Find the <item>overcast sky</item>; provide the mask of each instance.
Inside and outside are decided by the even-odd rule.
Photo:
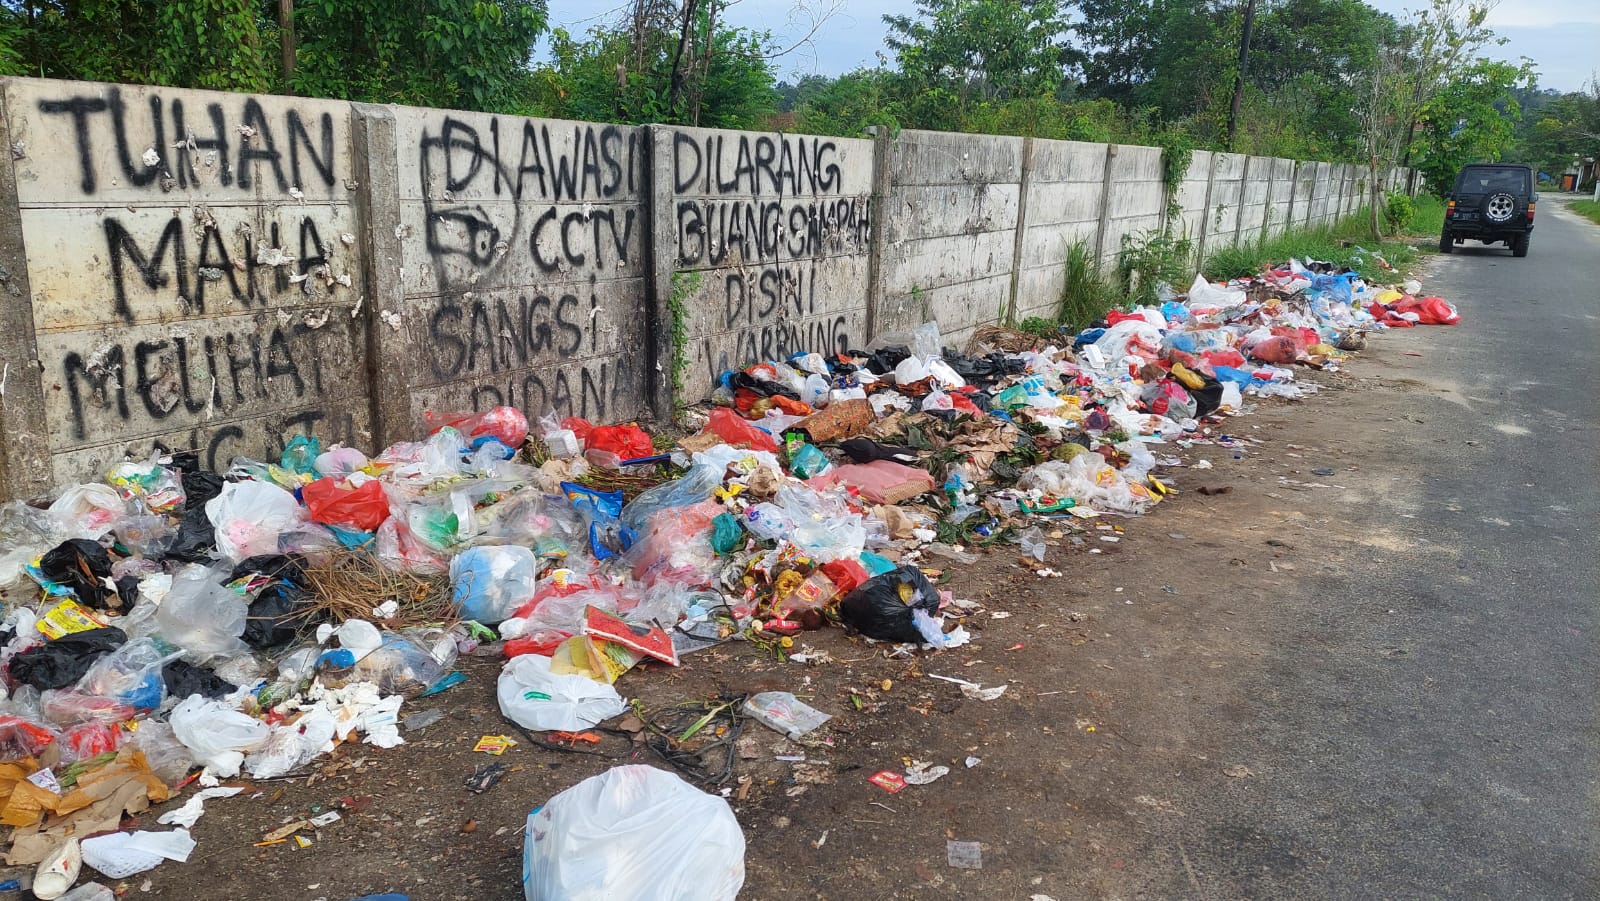
[[[1525,55],[1536,62],[1540,86],[1568,91],[1581,89],[1600,69],[1600,0],[1504,0],[1491,16],[1490,23],[1508,41],[1491,54],[1514,61]],[[849,0],[818,29],[810,46],[803,46],[779,60],[779,76],[790,79],[813,72],[832,76],[862,66],[875,65],[877,53],[889,54],[883,43],[883,14],[910,14],[914,8],[913,0]],[[813,17],[805,10],[828,6],[830,0],[736,0],[728,11],[727,20],[736,25],[772,31],[783,47],[797,42],[812,29]],[[580,33],[598,22],[616,19],[628,5],[621,0],[549,0],[550,23]],[[1425,0],[1368,0],[1374,7],[1394,13],[1421,5]]]

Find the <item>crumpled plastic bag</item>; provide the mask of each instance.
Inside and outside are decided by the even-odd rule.
[[[176,574],[171,589],[157,610],[155,617],[157,633],[172,644],[184,649],[193,661],[244,651],[248,647],[241,639],[246,627],[249,607],[245,596],[222,583],[226,570],[208,568],[198,564],[190,564]]]
[[[263,746],[272,732],[267,724],[245,714],[220,701],[191,696],[178,704],[172,711],[169,720],[176,738],[194,753],[196,761],[220,778],[231,778],[238,775],[246,754]]]
[[[627,765],[593,776],[556,795],[528,816],[523,863],[525,901],[572,901],[603,898],[618,901],[661,901],[692,898],[701,901],[734,901],[744,882],[745,841],[739,824],[726,800],[698,790],[674,774],[645,765]]]
[[[256,481],[226,483],[218,496],[206,503],[207,515],[214,528],[217,550],[233,563],[255,555],[278,553],[279,549],[279,535],[306,521],[305,512],[292,493],[274,484]]]
[[[454,602],[463,617],[487,625],[497,624],[511,616],[518,607],[534,596],[540,560],[532,549],[518,546],[485,546],[470,548],[455,557],[450,566],[450,575],[454,590]]]
[[[534,731],[578,731],[590,728],[602,721],[622,713],[627,709],[615,688],[580,675],[564,675],[551,672],[551,658],[529,654],[513,658],[505,664],[497,684],[497,697],[503,714],[522,727]]]

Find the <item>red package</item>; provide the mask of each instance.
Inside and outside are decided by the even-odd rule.
[[[584,441],[586,450],[599,451],[614,454],[622,461],[651,456],[655,453],[654,446],[648,434],[635,424],[629,423],[624,425],[602,426],[593,427]]]
[[[1235,349],[1206,351],[1202,355],[1203,360],[1212,366],[1222,366],[1234,368],[1243,368],[1246,364],[1245,357]]]
[[[1276,336],[1255,342],[1248,349],[1250,356],[1265,363],[1280,365],[1292,364],[1299,356],[1299,351],[1293,338]]]
[[[717,407],[711,411],[708,422],[702,433],[712,433],[731,446],[748,448],[756,450],[775,452],[778,446],[772,435],[762,430],[740,416],[735,411],[725,407]]]
[[[978,408],[968,396],[958,392],[950,394],[953,409],[971,414],[976,417],[984,417],[988,414]]]
[[[661,661],[673,666],[679,666],[679,661],[671,635],[658,626],[644,627],[632,626],[615,615],[591,606],[585,609],[583,634],[600,638],[623,646],[638,653]]]
[[[468,438],[468,444],[476,444],[475,439],[493,438],[509,448],[518,449],[525,441],[528,431],[528,422],[524,414],[514,407],[498,406],[486,412],[477,414],[465,413],[441,414],[426,410],[423,416],[431,434],[446,426],[454,427]]]
[[[313,521],[323,524],[350,527],[366,532],[373,532],[388,518],[390,511],[387,497],[380,482],[372,479],[353,489],[341,487],[340,481],[332,477],[324,477],[301,488],[301,496]]]
[[[1402,314],[1415,313],[1418,317],[1418,323],[1426,325],[1451,325],[1458,324],[1461,318],[1459,312],[1441,297],[1428,297],[1417,299],[1406,297],[1394,304],[1395,311]]]

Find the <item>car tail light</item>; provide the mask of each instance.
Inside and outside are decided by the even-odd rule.
[[[1535,217],[1535,203],[1530,201],[1527,211],[1527,221],[1531,223]]]
[[[1455,215],[1456,201],[1452,199],[1447,202],[1445,214],[1446,218],[1451,218]]]

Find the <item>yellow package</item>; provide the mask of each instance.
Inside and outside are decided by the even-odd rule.
[[[51,639],[58,639],[66,635],[101,628],[105,625],[74,600],[68,599],[62,601],[38,619],[36,625],[39,631]]]

